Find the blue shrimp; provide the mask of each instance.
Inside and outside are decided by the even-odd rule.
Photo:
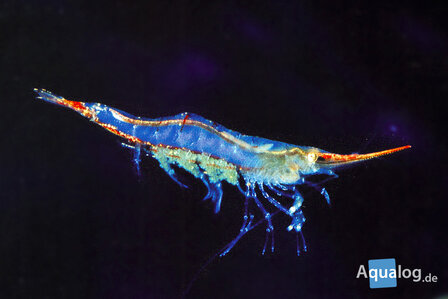
[[[261,222],[254,223],[254,215],[250,209],[250,204],[255,205],[264,217],[260,221],[266,223],[266,238],[263,249],[264,255],[270,239],[270,250],[274,252],[274,227],[272,221],[274,213],[284,214],[292,220],[287,231],[295,231],[302,241],[304,252],[306,247],[302,231],[305,221],[302,206],[304,200],[297,187],[305,183],[318,190],[329,204],[330,198],[327,191],[308,181],[309,176],[321,174],[337,177],[333,170],[338,167],[394,153],[412,147],[408,145],[387,150],[366,154],[357,154],[343,155],[331,153],[311,146],[299,146],[258,137],[249,136],[233,131],[193,113],[183,113],[173,116],[154,119],[140,118],[102,104],[71,101],[42,89],[35,89],[40,99],[70,108],[111,132],[127,140],[127,146],[135,150],[134,161],[139,172],[140,156],[142,151],[158,160],[161,168],[177,183],[182,187],[187,187],[177,178],[174,166],[182,168],[203,182],[207,189],[207,193],[203,200],[210,199],[214,204],[214,212],[219,213],[223,196],[222,180],[237,187],[245,197],[242,227],[237,236],[220,251],[220,256],[226,255],[244,235]],[[272,214],[265,208],[266,201],[277,210]],[[285,197],[290,199],[290,204],[281,203],[277,198]],[[265,199],[263,203],[257,194],[257,189]],[[300,246],[297,240],[297,254],[300,255]]]

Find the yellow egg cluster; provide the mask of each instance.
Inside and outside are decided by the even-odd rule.
[[[153,150],[153,157],[159,161],[162,168],[163,168],[170,173],[173,171],[169,164],[174,164],[184,169],[199,179],[203,173],[208,176],[210,182],[214,183],[219,182],[224,180],[235,186],[238,182],[238,174],[236,166],[222,159],[218,159],[204,153],[196,153],[183,148],[177,148],[157,146]]]

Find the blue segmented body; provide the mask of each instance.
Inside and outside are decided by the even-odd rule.
[[[304,250],[306,248],[302,233],[302,227],[305,221],[302,209],[303,198],[296,186],[303,184],[308,184],[316,188],[317,186],[307,181],[308,175],[325,174],[336,177],[332,169],[339,166],[366,160],[399,151],[411,147],[406,146],[368,154],[360,154],[342,155],[330,153],[311,146],[299,146],[258,137],[249,136],[233,131],[193,113],[183,113],[173,116],[154,119],[140,118],[102,104],[71,101],[41,89],[35,89],[40,99],[70,108],[113,133],[127,140],[127,146],[135,150],[134,162],[139,166],[141,151],[154,157],[173,180],[185,187],[177,178],[173,165],[182,168],[201,180],[209,190],[204,199],[211,199],[215,205],[215,213],[219,212],[222,198],[222,180],[234,185],[245,195],[243,223],[239,233],[221,252],[221,256],[229,252],[241,237],[257,225],[253,223],[254,215],[250,206],[255,204],[263,216],[262,221],[266,223],[267,235],[263,250],[265,252],[270,236],[272,252],[274,249],[274,228],[271,220],[272,214],[265,208],[265,204],[258,198],[257,189],[275,209],[291,218],[291,224],[286,228],[300,233]],[[319,190],[329,204],[329,196],[325,188]],[[287,203],[279,202],[276,197],[290,198]],[[300,254],[300,247],[298,243],[296,252]],[[243,181],[244,188],[240,187]]]

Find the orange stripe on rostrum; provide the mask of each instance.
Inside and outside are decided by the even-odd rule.
[[[409,145],[403,146],[386,150],[367,154],[358,154],[342,155],[330,153],[318,153],[318,157],[325,160],[317,163],[325,164],[340,165],[346,163],[358,162],[379,157],[401,151],[412,147]]]

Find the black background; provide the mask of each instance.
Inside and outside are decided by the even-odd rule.
[[[431,1],[424,5],[365,0],[363,4],[337,1],[99,1],[54,1],[1,1],[0,8],[2,135],[0,222],[0,298],[179,298],[203,263],[237,234],[241,221],[243,197],[235,188],[225,184],[222,211],[215,216],[211,203],[201,201],[206,188],[188,176],[191,188],[183,191],[150,158],[144,159],[142,177],[138,177],[132,163],[132,153],[120,146],[120,140],[75,113],[34,99],[33,87],[45,88],[70,99],[100,102],[135,115],[153,117],[173,115],[185,111],[194,112],[240,132],[300,145],[311,145],[336,153],[369,152],[410,144],[413,149],[340,171],[340,178],[325,185],[333,201],[329,208],[318,193],[304,188],[306,222],[304,232],[310,251],[298,258],[295,254],[295,235],[284,230],[289,221],[281,216],[275,218],[277,248],[274,254],[261,255],[265,234],[261,226],[244,237],[225,258],[213,260],[197,277],[186,298],[323,298],[403,297],[430,298],[447,293],[446,200],[446,132],[444,124],[448,86],[448,39],[442,22],[448,12],[446,5]],[[367,279],[355,279],[359,266],[374,258],[395,258],[402,266],[439,276],[437,284],[400,279],[397,288],[371,290]]]

